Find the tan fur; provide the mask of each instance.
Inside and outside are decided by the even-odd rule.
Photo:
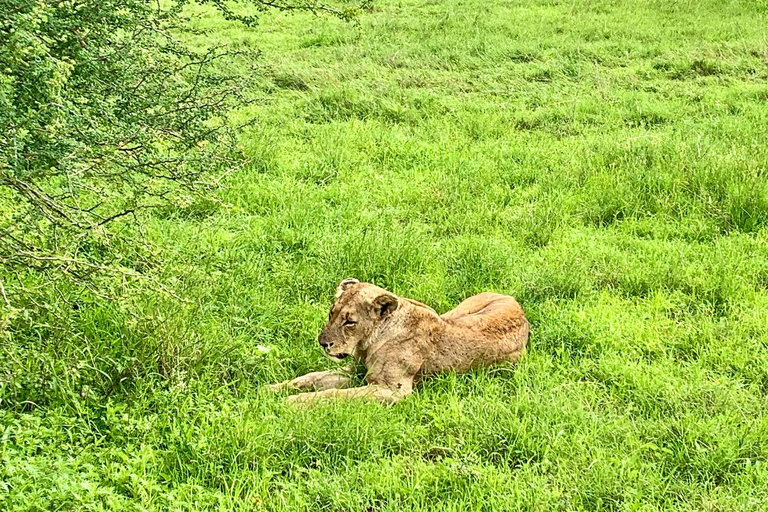
[[[470,369],[506,361],[517,362],[525,352],[529,333],[529,325],[520,306],[513,297],[494,293],[482,293],[466,299],[454,309],[442,315],[422,303],[395,295],[374,285],[347,278],[340,284],[328,320],[318,339],[330,358],[340,359],[348,355],[363,363],[367,370],[367,386],[351,388],[352,379],[342,371],[315,372],[270,387],[274,389],[310,389],[315,391],[289,397],[289,402],[305,402],[323,398],[367,398],[386,403],[394,403],[412,392],[414,384],[424,377],[446,371],[464,372]]]

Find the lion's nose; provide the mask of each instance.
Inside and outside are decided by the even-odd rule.
[[[319,339],[319,344],[324,348],[329,348],[333,346],[333,342],[325,342],[321,339]]]

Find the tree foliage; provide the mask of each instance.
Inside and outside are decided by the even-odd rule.
[[[124,284],[148,279],[157,260],[156,251],[142,235],[140,218],[153,208],[178,209],[188,207],[242,160],[236,145],[237,127],[227,120],[228,111],[245,103],[256,49],[245,47],[193,47],[177,37],[183,29],[185,0],[157,3],[143,0],[0,0],[0,261],[3,267],[0,273],[0,345],[15,336],[18,342],[4,344],[7,352],[32,334],[48,341],[66,331],[78,331],[61,316],[78,308],[72,293],[100,297],[118,296]],[[259,11],[268,8],[317,10],[320,5],[255,0],[245,5],[206,0],[228,19],[253,24]],[[14,354],[0,352],[0,359],[11,360]],[[27,359],[24,350],[15,354],[17,360]],[[5,369],[6,377],[16,370]]]
[[[223,48],[190,49],[172,35],[182,4],[165,9],[142,0],[108,0],[102,1],[2,2],[0,28],[0,176],[3,206],[0,222],[0,256],[6,269],[42,271],[53,280],[65,277],[81,280],[109,265],[131,267],[137,254],[116,250],[128,233],[110,225],[118,219],[134,220],[141,210],[168,204],[180,205],[205,184],[211,170],[225,166],[232,154],[221,149],[233,147],[232,129],[220,117],[234,105],[245,101],[241,93],[248,76],[225,74],[217,63],[244,53]]]

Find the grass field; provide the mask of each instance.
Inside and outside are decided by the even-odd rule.
[[[142,344],[122,328],[132,321],[118,306],[102,303],[81,313],[85,341],[79,354],[60,350],[59,398],[26,411],[0,408],[0,510],[724,510],[768,510],[768,2],[761,0],[486,0],[380,0],[361,13],[358,24],[304,15],[269,14],[251,31],[196,10],[191,24],[212,29],[200,42],[233,41],[263,49],[257,102],[232,116],[256,121],[243,137],[249,163],[233,173],[215,201],[153,216],[148,235],[165,246],[166,278],[196,305],[176,311],[149,292],[141,301],[141,310],[163,319],[157,371],[128,380],[106,398],[78,385],[84,352],[95,358],[126,354]],[[446,311],[471,294],[492,290],[517,296],[532,323],[529,355],[518,365],[434,378],[394,407],[352,402],[295,410],[262,386],[312,370],[332,367],[315,342],[339,281],[352,275]]]

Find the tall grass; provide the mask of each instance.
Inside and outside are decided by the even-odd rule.
[[[172,510],[765,510],[768,506],[768,264],[768,7],[764,1],[646,1],[466,0],[385,2],[362,12],[359,26],[301,15],[275,15],[252,32],[195,11],[191,24],[211,31],[202,37],[259,45],[264,51],[257,103],[231,115],[256,121],[242,139],[250,163],[232,176],[215,201],[153,216],[147,235],[165,247],[166,278],[190,300],[190,306],[147,292],[130,305],[96,301],[74,315],[81,336],[43,331],[16,333],[5,347],[7,373],[0,378],[0,508],[11,510],[85,509]],[[337,282],[350,275],[446,310],[473,293],[490,290],[516,295],[533,323],[529,355],[518,365],[434,378],[393,408],[361,403],[332,403],[305,410],[291,409],[262,385],[328,366],[314,340],[324,321]],[[153,324],[137,331],[130,311],[141,311]]]

